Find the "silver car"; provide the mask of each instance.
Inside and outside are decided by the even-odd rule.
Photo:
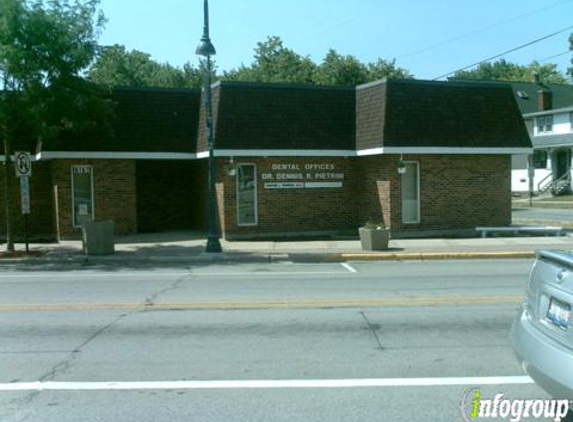
[[[531,270],[528,282],[526,298],[513,325],[511,333],[513,348],[522,367],[538,385],[555,398],[566,399],[573,399],[573,319],[571,313],[573,302],[573,254],[554,250],[542,250],[537,252],[537,258]]]

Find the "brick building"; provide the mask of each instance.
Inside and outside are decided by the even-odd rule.
[[[505,225],[511,222],[511,154],[530,153],[531,143],[510,87],[497,84],[387,80],[352,88],[281,84],[219,83],[213,86],[215,156],[217,163],[218,214],[222,233],[227,239],[329,233],[353,229],[368,221],[381,221],[391,227],[394,236],[441,234],[470,230],[479,225]],[[207,158],[204,117],[200,90],[116,90],[112,96],[117,105],[114,138],[88,136],[62,140],[38,149],[31,182],[31,232],[38,238],[76,237],[85,219],[114,219],[117,234],[184,229],[204,229],[206,220]],[[13,180],[14,207],[19,209],[17,180]],[[18,217],[15,227],[18,233],[22,223]],[[4,206],[0,207],[0,222],[4,217]]]

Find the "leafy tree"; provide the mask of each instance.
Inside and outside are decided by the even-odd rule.
[[[280,37],[268,37],[266,41],[258,43],[255,49],[254,62],[249,66],[242,65],[238,68],[224,73],[222,79],[237,81],[310,83],[333,85],[357,85],[386,77],[401,78],[410,78],[413,76],[406,70],[396,66],[395,60],[389,61],[380,59],[373,63],[363,64],[355,56],[349,55],[343,56],[331,48],[320,65],[315,64],[309,57],[302,56],[284,46]]]
[[[105,21],[103,15],[98,10],[99,0],[49,0],[0,0],[0,75],[3,85],[0,94],[0,137],[4,144],[4,153],[6,157],[4,177],[6,200],[8,250],[14,249],[11,221],[9,176],[13,173],[9,159],[14,147],[33,151],[36,143],[53,142],[61,133],[77,133],[98,128],[110,128],[107,124],[113,111],[104,91],[84,80],[81,75],[93,61],[98,50],[97,39]]]
[[[497,61],[480,64],[477,68],[467,71],[456,72],[455,78],[467,78],[491,80],[496,80],[530,82],[535,82],[535,74],[539,74],[541,80],[547,83],[565,84],[568,83],[566,76],[560,72],[555,64],[544,64],[534,61],[528,65],[521,65],[501,59]]]
[[[370,63],[368,64],[369,76],[369,80],[372,81],[381,79],[385,78],[406,79],[410,79],[414,76],[407,70],[403,68],[396,66],[395,59],[391,60],[378,59],[376,62]]]
[[[368,67],[362,63],[355,57],[351,55],[342,56],[332,49],[330,49],[320,66],[316,68],[314,81],[319,84],[332,85],[343,85],[354,86],[370,81],[370,73]]]
[[[100,55],[88,73],[88,78],[93,82],[111,87],[115,86],[134,87],[153,87],[182,88],[201,87],[203,79],[203,67],[196,68],[187,62],[182,69],[174,67],[167,63],[159,63],[153,60],[149,54],[137,50],[127,51],[123,45],[117,45],[103,47]]]
[[[266,41],[258,43],[255,49],[254,63],[249,67],[242,65],[239,68],[223,73],[222,80],[265,82],[312,83],[316,66],[309,57],[304,57],[285,47],[280,37],[273,36],[268,37]]]

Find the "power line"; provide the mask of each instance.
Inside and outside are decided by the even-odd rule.
[[[360,13],[351,17],[335,23],[319,30],[313,34],[299,38],[294,40],[293,43],[297,44],[306,44],[309,40],[316,41],[320,37],[333,30],[352,22],[365,16],[370,16],[374,13],[370,8],[366,12]],[[387,8],[388,6],[399,2],[401,0],[394,0],[389,3],[382,5]]]
[[[530,46],[570,30],[573,29],[573,25],[553,33],[534,40],[515,48],[513,48],[504,52],[480,61],[471,65],[455,70],[435,78],[432,80],[438,80],[446,77],[452,74],[472,68],[481,64],[486,63],[503,56]]]
[[[551,60],[555,58],[557,58],[565,55],[571,53],[570,49],[569,51],[568,49],[567,51],[554,55],[547,57],[544,58],[539,60],[539,62],[543,62]]]
[[[483,27],[447,40],[443,42],[429,46],[425,48],[401,55],[396,57],[396,59],[401,59],[424,53],[465,38],[506,24],[515,21],[544,11],[566,3],[569,3],[573,0],[566,0],[547,6],[543,8],[537,9],[527,13],[510,18],[488,26]]]

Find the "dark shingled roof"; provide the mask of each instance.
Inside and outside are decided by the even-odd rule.
[[[216,94],[215,127],[216,138],[215,145],[217,149],[283,149],[302,150],[306,149],[341,150],[353,150],[355,146],[355,92],[354,88],[287,84],[222,82],[218,86]]]
[[[107,137],[96,132],[82,136],[68,137],[64,136],[56,143],[52,145],[45,145],[43,150],[74,151],[135,152],[177,152],[192,153],[196,152],[200,100],[201,94],[199,90],[117,88],[113,90],[112,99],[115,104],[116,119],[112,124],[115,136]]]
[[[538,111],[538,91],[543,90],[548,90],[552,92],[553,109],[559,109],[573,106],[573,85],[553,84],[548,84],[544,83],[540,84],[531,82],[492,81],[468,79],[460,79],[452,78],[451,81],[456,82],[479,83],[486,83],[494,85],[510,85],[514,92],[515,98],[522,114],[534,113]]]
[[[530,148],[531,144],[522,118],[509,85],[476,84],[407,80],[389,80],[358,87],[358,109],[366,107],[368,113],[376,116],[376,109],[385,111],[378,117],[385,119],[378,129],[381,133],[366,132],[357,138],[358,149],[382,147],[415,147]],[[376,103],[363,104],[365,97],[373,98],[374,91],[384,92]],[[363,128],[357,127],[359,134]]]
[[[466,147],[492,148],[501,147],[530,147],[529,137],[511,90],[508,86],[493,87],[489,86],[470,86],[439,82],[401,81],[390,81],[387,89],[386,122],[384,146]]]
[[[531,148],[530,140],[510,86],[503,84],[460,83],[405,80],[387,80],[361,86],[357,88],[285,84],[223,82],[216,85],[213,93],[215,148],[222,150],[359,150],[384,147],[416,147]],[[115,137],[100,136],[96,132],[82,136],[64,137],[57,143],[44,146],[44,151],[77,151],[195,153],[205,150],[205,115],[201,105],[200,90],[144,89],[114,89],[113,98],[116,104]]]

